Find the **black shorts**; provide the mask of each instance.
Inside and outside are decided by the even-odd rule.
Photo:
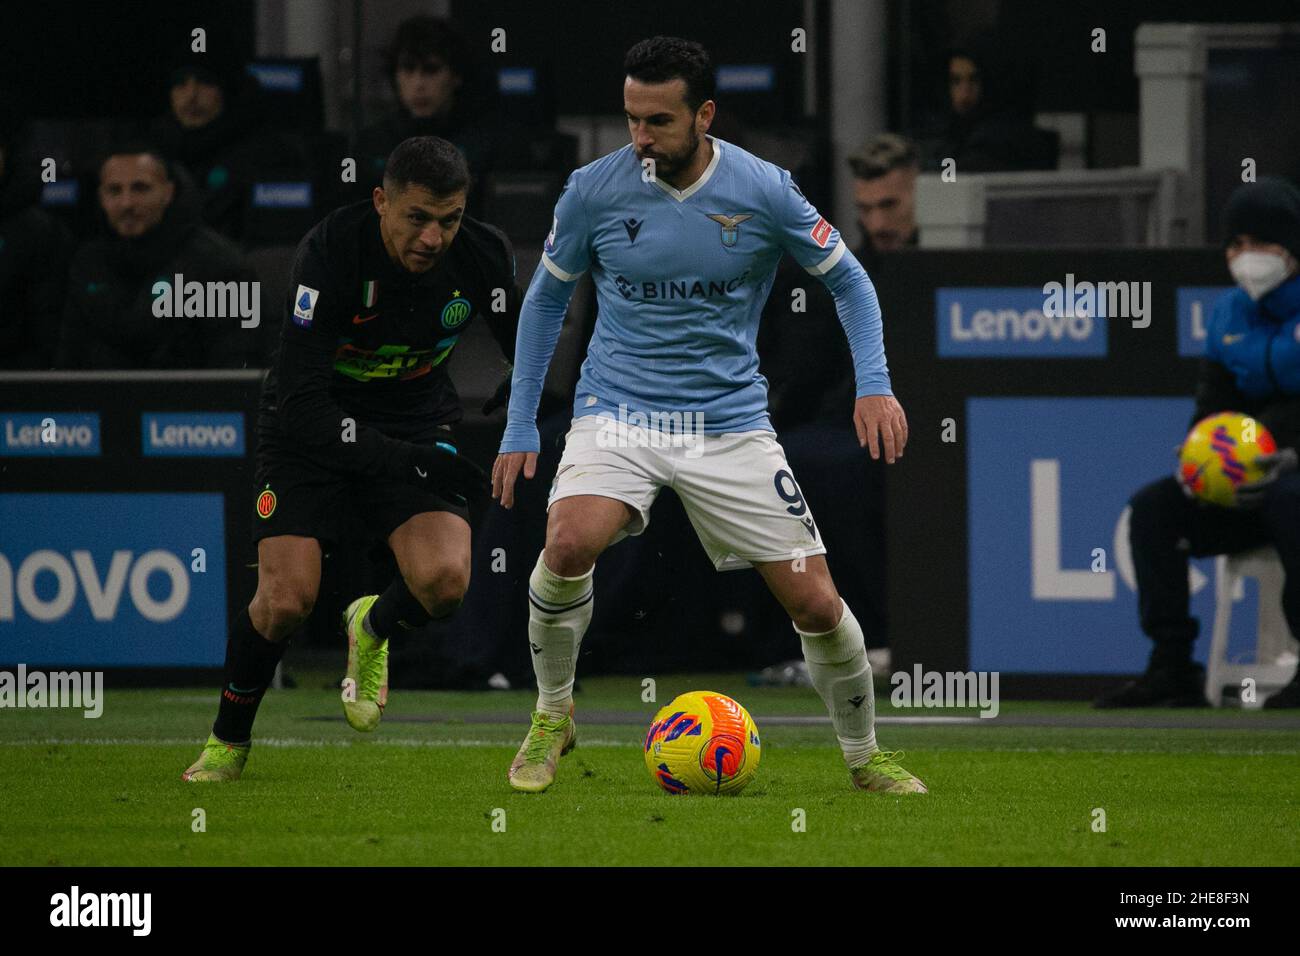
[[[253,543],[272,536],[291,535],[315,538],[324,545],[342,541],[345,529],[360,527],[366,539],[386,542],[389,535],[412,516],[426,512],[446,512],[458,515],[468,523],[471,518],[467,506],[415,485],[393,479],[361,477],[339,473],[285,442],[272,427],[259,427],[254,491],[252,499]],[[451,425],[439,425],[417,440],[429,443],[444,442],[459,447]]]

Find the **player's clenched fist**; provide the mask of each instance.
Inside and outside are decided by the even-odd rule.
[[[512,508],[514,501],[514,486],[522,467],[524,478],[531,479],[535,476],[538,452],[512,452],[499,455],[494,464],[492,474],[492,497],[499,500],[503,507]]]
[[[880,444],[883,443],[886,461],[891,464],[902,455],[908,438],[908,428],[905,414],[901,406],[894,397],[886,395],[862,396],[855,401],[854,422],[860,446],[867,446],[873,459],[880,459]]]

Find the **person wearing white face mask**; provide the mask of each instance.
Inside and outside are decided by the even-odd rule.
[[[1248,550],[1269,543],[1277,550],[1284,570],[1283,613],[1293,636],[1300,636],[1300,472],[1297,468],[1297,448],[1300,444],[1300,190],[1282,178],[1266,177],[1236,189],[1225,207],[1227,269],[1238,287],[1218,299],[1207,325],[1205,353],[1197,386],[1193,423],[1216,412],[1232,410],[1253,416],[1273,434],[1279,450],[1260,459],[1268,469],[1261,480],[1238,487],[1238,508],[1225,508],[1189,498],[1173,475],[1143,487],[1131,499],[1130,542],[1137,582],[1141,628],[1155,643],[1147,670],[1139,679],[1096,700],[1096,707],[1206,706],[1203,669],[1191,660],[1200,622],[1189,614],[1188,558]],[[1290,684],[1265,700],[1265,708],[1300,708],[1300,670]]]

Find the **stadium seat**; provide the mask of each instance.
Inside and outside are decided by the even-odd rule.
[[[266,114],[274,117],[277,128],[315,133],[324,127],[324,107],[319,57],[303,58],[272,58],[256,60],[246,65],[246,71],[256,82]]]
[[[321,217],[321,193],[330,191],[339,176],[335,170],[332,183],[327,171],[316,157],[325,156],[325,149],[317,145],[327,140],[321,136],[299,136],[277,132],[264,134],[266,158],[260,162],[253,181],[247,184],[243,194],[240,238],[246,248],[296,244]]]
[[[370,182],[344,183],[341,178],[341,163],[344,158],[352,156],[345,134],[323,131],[304,138],[310,159],[310,169],[315,188],[315,208],[319,217],[323,217],[337,207],[370,198],[372,188]],[[363,174],[359,179],[365,179]]]
[[[301,238],[320,218],[316,211],[314,183],[299,173],[291,178],[262,180],[252,183],[244,203],[242,239],[247,249],[291,243]]]
[[[1257,700],[1245,706],[1260,707],[1267,696],[1290,682],[1297,669],[1296,638],[1290,634],[1281,609],[1280,598],[1284,573],[1277,552],[1270,546],[1250,551],[1217,557],[1216,566],[1216,607],[1211,646],[1207,668],[1206,695],[1215,707],[1223,706],[1225,686],[1232,684],[1240,688],[1242,679],[1250,678],[1255,681]],[[1258,632],[1254,663],[1229,662],[1228,657],[1228,640],[1234,596],[1246,576],[1258,581]]]
[[[515,245],[535,244],[546,236],[551,229],[554,206],[566,177],[564,172],[496,172],[486,177],[483,219],[503,230]]]
[[[16,162],[30,165],[36,170],[46,158],[54,158],[58,174],[57,182],[44,184],[40,204],[69,228],[79,240],[97,232],[101,222],[95,190],[98,162],[109,143],[126,128],[124,124],[112,119],[81,120],[37,119],[31,125],[28,140]]]
[[[557,117],[556,94],[552,73],[548,64],[543,63],[535,65],[518,65],[502,67],[495,71],[496,87],[494,101],[494,110],[505,123],[519,126],[537,128],[549,128],[554,126]]]
[[[262,319],[259,350],[263,365],[269,365],[277,343],[284,309],[284,303],[289,291],[289,277],[296,251],[296,245],[282,245],[250,249],[245,255],[259,282],[262,295]]]
[[[245,67],[257,86],[256,114],[263,121],[258,143],[259,156],[252,181],[244,187],[238,237],[246,248],[296,244],[320,217],[322,213],[347,200],[340,187],[339,162],[346,153],[343,135],[323,132],[323,97],[319,58],[259,58]]]
[[[493,159],[493,170],[485,177],[483,193],[483,218],[499,227],[518,245],[539,243],[549,232],[554,204],[568,175],[577,165],[577,139],[571,135],[543,129],[528,129],[498,143]]]
[[[559,173],[566,177],[578,164],[578,139],[571,134],[541,129],[528,129],[519,131],[508,139],[494,146],[493,163],[498,171],[527,171]]]

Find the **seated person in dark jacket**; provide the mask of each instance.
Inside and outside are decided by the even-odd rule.
[[[200,222],[195,204],[186,196],[164,157],[150,145],[127,144],[110,152],[99,169],[98,198],[111,232],[78,248],[71,265],[57,365],[64,369],[101,369],[237,368],[256,363],[261,307],[255,277],[234,245]],[[200,316],[189,309],[176,310],[175,276],[183,276],[181,290],[187,298],[193,282],[215,291],[204,295]]]
[[[472,64],[468,44],[446,20],[421,16],[401,22],[385,55],[386,71],[398,100],[398,108],[360,132],[353,151],[357,160],[357,186],[365,195],[381,181],[386,158],[398,144],[413,136],[435,135],[453,143],[466,158],[473,180],[468,209],[472,214],[478,208],[480,195],[477,186],[491,165],[492,141],[486,98],[474,89]]]
[[[1145,486],[1131,498],[1130,537],[1142,630],[1155,642],[1148,669],[1141,678],[1096,701],[1099,707],[1206,706],[1203,669],[1191,657],[1199,622],[1189,615],[1188,557],[1240,552],[1268,544],[1276,548],[1286,576],[1281,605],[1292,636],[1300,636],[1300,473],[1297,469],[1297,449],[1300,445],[1300,211],[1300,191],[1284,180],[1266,177],[1236,189],[1225,210],[1228,268],[1239,287],[1218,299],[1207,327],[1206,346],[1191,424],[1220,411],[1235,411],[1254,417],[1271,432],[1278,446],[1263,480],[1237,488],[1238,508],[1226,508],[1189,498],[1174,476]],[[1300,672],[1290,684],[1265,700],[1264,707],[1300,707]]]
[[[41,189],[40,166],[36,159],[22,154],[18,138],[16,112],[0,104],[0,369],[50,369],[58,341],[61,312],[71,240],[64,226],[39,204]]]
[[[243,212],[255,183],[260,178],[287,180],[308,178],[309,165],[299,138],[262,128],[254,81],[234,65],[201,57],[178,65],[170,74],[168,110],[151,124],[148,137],[174,164],[183,167],[198,189],[204,223],[233,239],[243,237]]]
[[[945,159],[954,159],[957,173],[1056,169],[1059,144],[1055,133],[1035,127],[1033,119],[1035,84],[1031,68],[1025,63],[1014,63],[994,42],[986,41],[951,51],[946,59],[947,109],[928,136],[922,136],[925,147],[924,170],[942,172]]]

